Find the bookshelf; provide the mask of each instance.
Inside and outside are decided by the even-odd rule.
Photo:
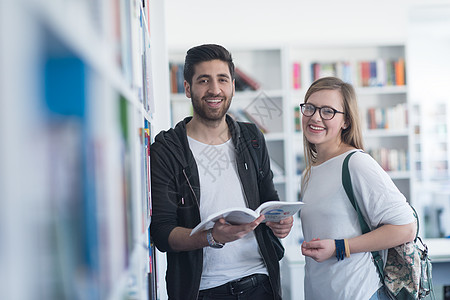
[[[0,187],[1,208],[0,235],[2,240],[0,297],[7,299],[157,299],[154,248],[149,238],[151,210],[148,149],[153,137],[156,115],[154,101],[154,54],[166,49],[148,30],[159,23],[149,16],[152,8],[164,1],[117,0],[110,2],[100,0],[90,1],[41,1],[19,0],[2,2],[0,12],[2,49],[1,53],[0,94],[2,100],[0,138]]]

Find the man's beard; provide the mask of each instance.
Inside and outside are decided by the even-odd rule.
[[[204,105],[206,105],[206,109],[204,109],[205,107],[199,104],[203,103],[204,99],[198,99],[192,92],[191,94],[191,101],[195,114],[201,119],[208,122],[216,122],[222,120],[224,116],[227,112],[231,104],[231,101],[227,101],[227,99],[223,99],[224,105],[225,106],[221,106],[220,111],[216,113],[210,113],[206,104]]]

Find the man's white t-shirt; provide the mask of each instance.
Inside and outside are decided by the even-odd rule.
[[[311,168],[310,180],[305,189],[302,201],[307,204],[301,209],[301,220],[305,242],[314,238],[327,239],[347,239],[361,235],[361,231],[356,212],[346,194],[342,184],[342,165],[345,158],[352,150]],[[305,296],[307,300],[336,299],[357,299],[366,300],[370,298],[381,285],[379,277],[370,252],[351,254],[350,258],[339,261],[334,257],[320,263],[306,256],[305,279]],[[383,224],[403,225],[414,222],[413,212],[403,196],[386,173],[372,157],[358,150],[349,161],[349,166],[354,194],[364,217],[369,226],[372,230]],[[386,261],[386,251],[383,251],[383,260]]]
[[[211,145],[205,144],[188,137],[189,145],[197,164],[198,168],[200,183],[200,214],[202,220],[211,214],[230,207],[247,207],[243,191],[241,182],[237,172],[234,147],[231,139],[220,145]],[[260,254],[255,235],[251,232],[241,239],[228,243],[221,249],[217,249],[209,247],[203,248],[203,270],[200,285],[200,290],[211,288],[245,276],[257,273],[268,274],[267,269]]]

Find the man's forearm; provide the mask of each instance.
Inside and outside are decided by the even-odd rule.
[[[169,236],[169,244],[172,249],[176,251],[189,251],[203,248],[209,245],[206,236],[206,231],[202,231],[190,236],[192,229],[181,227],[175,227],[171,232]]]

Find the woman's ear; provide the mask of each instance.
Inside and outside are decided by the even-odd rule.
[[[342,128],[344,130],[348,128],[349,127],[348,123],[349,124],[348,120],[346,120],[343,125]]]

